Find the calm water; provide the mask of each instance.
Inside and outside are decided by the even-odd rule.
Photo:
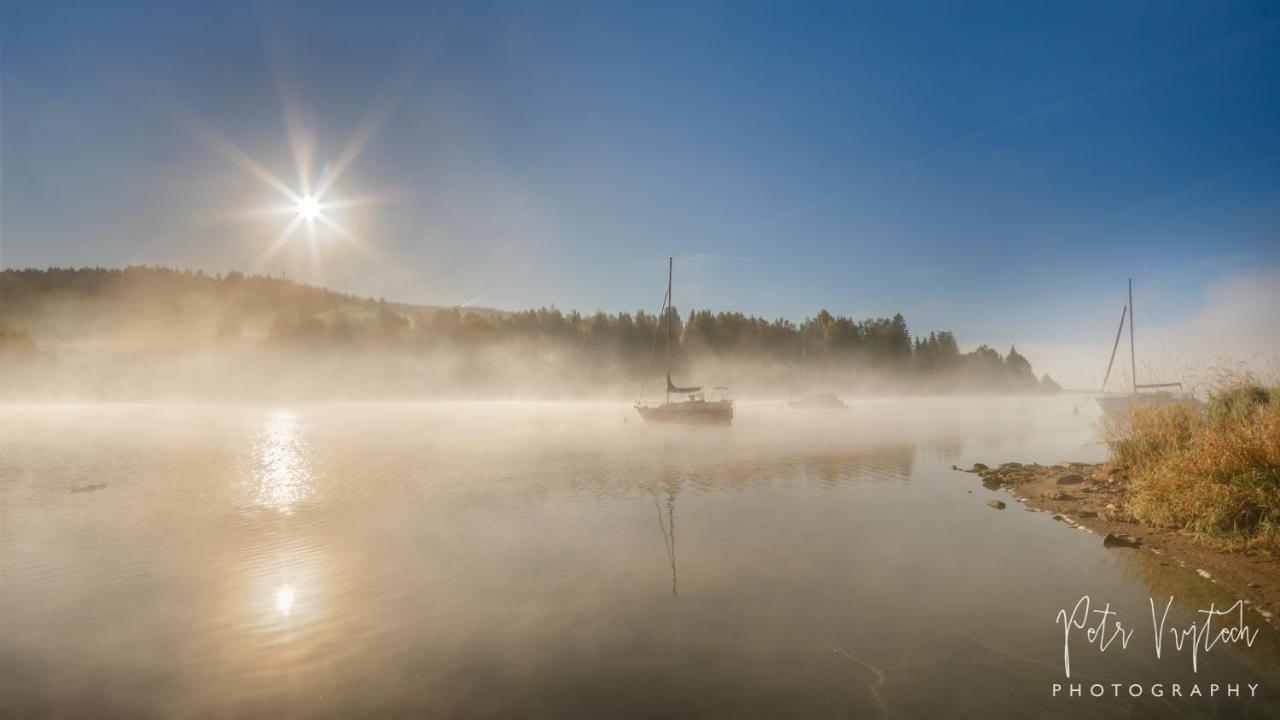
[[[1087,400],[1058,398],[1034,400],[859,401],[847,412],[801,413],[766,404],[741,404],[732,429],[645,427],[624,404],[416,404],[281,406],[6,406],[0,411],[0,706],[10,716],[611,716],[920,717],[963,716],[1276,716],[1280,661],[1275,634],[1264,629],[1252,648],[1219,645],[1191,672],[1189,655],[1168,648],[1155,660],[1148,598],[1177,597],[1168,623],[1185,624],[1209,602],[1233,602],[1220,588],[1146,553],[1104,549],[1098,537],[1067,528],[948,468],[952,464],[1100,459]],[[1073,681],[1262,683],[1260,699],[1051,698],[1062,677],[1063,635],[1054,615],[1086,594],[1111,605],[1135,631],[1130,647],[1099,654],[1082,635],[1072,639]],[[985,506],[991,496],[1010,501],[1002,513]]]

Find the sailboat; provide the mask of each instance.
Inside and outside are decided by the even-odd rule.
[[[795,409],[845,409],[849,406],[833,392],[813,393],[804,395],[797,399],[789,399],[788,405]],[[802,370],[807,370],[807,356],[806,335],[803,328],[801,332],[802,343],[801,354]]]
[[[708,397],[699,386],[684,387],[675,385],[672,380],[670,351],[673,340],[672,333],[672,299],[673,257],[669,257],[668,285],[661,316],[665,316],[666,348],[665,363],[666,391],[664,403],[654,405],[644,404],[644,392],[649,373],[648,367],[635,407],[644,421],[661,423],[728,425],[733,421],[733,401],[729,396],[727,387],[714,387],[713,397]],[[685,399],[672,401],[672,394],[679,396],[684,395]],[[654,353],[652,349],[649,362],[651,367]],[[658,334],[655,334],[654,345],[656,349]],[[663,332],[660,325],[657,333]]]
[[[1095,399],[1108,415],[1122,415],[1127,413],[1131,407],[1138,405],[1159,405],[1189,401],[1188,397],[1179,392],[1175,393],[1167,390],[1174,387],[1181,392],[1182,384],[1178,382],[1169,382],[1141,384],[1137,382],[1135,345],[1134,340],[1134,315],[1132,278],[1128,280],[1128,302],[1123,309],[1112,352],[1100,391],[1101,395]],[[1132,392],[1124,394],[1106,394],[1106,385],[1110,375],[1125,325],[1126,318],[1128,320],[1130,343]],[[1141,392],[1145,390],[1154,392]]]

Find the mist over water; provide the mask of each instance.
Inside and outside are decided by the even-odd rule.
[[[845,411],[799,412],[771,403],[740,403],[730,429],[645,426],[624,403],[481,403],[8,405],[0,415],[0,680],[8,712],[18,716],[94,714],[98,716],[435,714],[449,716],[675,715],[930,716],[1031,713],[1124,716],[1132,705],[1105,700],[1051,698],[1050,684],[1063,681],[1061,628],[1053,617],[1085,594],[1110,602],[1139,631],[1131,649],[1098,655],[1081,642],[1073,666],[1079,677],[1110,682],[1265,682],[1280,670],[1277,637],[1265,627],[1252,648],[1216,647],[1193,676],[1187,656],[1169,652],[1157,663],[1149,647],[1149,597],[1176,596],[1173,615],[1183,624],[1211,600],[1231,602],[1218,588],[1147,553],[1104,549],[1098,537],[1066,529],[1045,514],[987,508],[991,492],[950,464],[1101,460],[1092,406],[1061,396],[1040,398],[861,400]],[[1261,716],[1277,710],[1271,693],[1249,703],[1219,698],[1188,705],[1147,697],[1132,701],[1149,712]]]
[[[633,399],[642,385],[663,388],[668,371],[684,386],[728,386],[741,397],[770,398],[837,390],[846,394],[957,393],[993,394],[1055,392],[1059,387],[1048,377],[1037,377],[1029,361],[1012,347],[1005,354],[984,345],[963,354],[953,333],[912,331],[902,315],[861,320],[821,310],[799,323],[783,318],[766,319],[735,312],[672,308],[588,314],[549,307],[512,312],[478,308],[416,306],[352,296],[273,277],[134,266],[122,269],[0,270],[0,401],[262,401],[476,399]]]

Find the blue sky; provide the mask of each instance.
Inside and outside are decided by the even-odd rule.
[[[260,269],[359,293],[425,303],[653,310],[661,300],[664,257],[678,254],[677,305],[799,318],[824,308],[861,317],[902,311],[914,330],[953,328],[964,343],[1103,343],[1114,330],[1126,277],[1136,276],[1145,315],[1168,329],[1204,310],[1206,287],[1280,265],[1280,8],[1271,3],[474,3],[8,3],[0,11],[0,229],[3,266],[163,263],[221,271]],[[268,260],[263,255],[290,218],[245,218],[244,208],[282,200],[280,194],[229,159],[224,139],[296,189],[285,110],[314,142],[314,176],[334,166],[359,128],[370,139],[333,185],[332,198],[378,196],[378,203],[333,211],[365,248],[323,231],[313,251],[301,233]]]

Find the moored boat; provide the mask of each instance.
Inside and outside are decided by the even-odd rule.
[[[636,409],[646,422],[718,425],[730,425],[733,418],[733,401],[728,396],[725,388],[717,388],[717,396],[709,399],[700,391],[689,395],[685,401],[668,401],[658,405],[649,405],[637,404]]]
[[[798,399],[788,401],[791,408],[799,409],[845,409],[849,406],[834,393],[819,393],[804,396]]]
[[[670,350],[673,340],[672,325],[673,317],[672,300],[673,258],[669,258],[668,286],[660,317],[665,317],[666,345],[666,390],[664,403],[658,404],[645,404],[643,395],[648,376],[648,368],[635,408],[645,422],[680,424],[729,425],[733,419],[733,402],[726,387],[715,387],[713,396],[709,397],[703,392],[701,386],[681,387],[672,383]],[[684,400],[672,400],[672,394],[685,396]],[[651,350],[650,367],[654,356]],[[657,335],[655,335],[654,348],[656,349]]]
[[[797,399],[789,399],[788,404],[792,409],[815,410],[847,409],[848,405],[833,392],[818,392],[804,395]],[[806,378],[808,374],[807,351],[807,336],[802,328],[801,335],[801,375]]]

